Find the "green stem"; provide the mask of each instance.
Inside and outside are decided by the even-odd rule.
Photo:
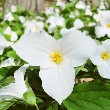
[[[35,102],[35,106],[37,110],[39,110],[39,108],[37,104]]]

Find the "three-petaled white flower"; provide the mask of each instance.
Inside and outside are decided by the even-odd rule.
[[[62,9],[63,11],[65,8],[65,3],[61,0],[57,0],[56,6],[60,6]]]
[[[4,16],[4,20],[11,21],[15,20],[14,19],[14,18],[11,12],[9,12]]]
[[[59,16],[50,16],[46,22],[50,24],[48,31],[49,29],[49,33],[53,33],[56,26],[60,26],[65,27],[65,19],[63,17]]]
[[[25,83],[24,79],[24,75],[26,70],[28,66],[26,65],[22,67],[21,67],[14,73],[15,83],[11,83],[7,86],[4,87],[0,89],[0,100],[5,99],[5,100],[9,100],[14,98],[23,99],[23,94],[28,91],[28,89]]]
[[[82,20],[78,19],[76,19],[73,24],[73,27],[69,29],[65,28],[62,28],[60,32],[61,35],[63,35],[69,32],[70,31],[71,31],[82,28],[83,26],[84,28],[84,22]]]
[[[92,57],[91,56],[91,61],[92,61],[95,66],[96,64],[100,75],[104,78],[110,79],[110,39],[105,41],[101,44],[103,45],[98,45],[96,51]]]
[[[6,40],[3,35],[0,34],[0,55],[2,55],[5,48],[10,47],[8,46],[12,45],[12,43]]]
[[[44,26],[43,22],[38,22],[34,20],[30,21],[26,21],[24,24],[25,28],[25,34],[27,34],[31,32],[35,32],[39,33],[44,30]]]
[[[93,54],[95,52],[96,44],[90,37],[84,36],[81,32],[77,30],[74,30],[64,35],[61,39],[57,40],[45,32],[39,33],[31,33],[27,35],[23,35],[19,41],[14,45],[13,44],[13,48],[21,58],[28,62],[30,65],[35,66],[40,66],[40,79],[41,77],[43,87],[46,93],[56,100],[59,104],[61,104],[63,100],[67,98],[71,93],[73,89],[75,83],[74,78],[75,80],[75,71],[73,67],[75,67],[83,65]]]
[[[13,13],[17,12],[17,9],[15,5],[12,5],[11,8],[11,12]]]
[[[105,36],[107,34],[108,37],[110,37],[110,11],[101,11],[99,14],[99,19],[100,17],[99,22],[100,20],[100,25],[95,27],[95,29],[96,37],[100,38]]]
[[[10,37],[10,41],[14,41],[13,42],[17,40],[18,38],[18,36],[16,32],[14,30],[13,32],[10,26],[9,26],[4,30],[4,34],[11,36]]]

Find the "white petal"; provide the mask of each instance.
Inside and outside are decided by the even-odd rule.
[[[9,42],[5,40],[5,39],[0,33],[0,55],[2,55],[5,48],[6,48],[12,44],[12,43]]]
[[[69,63],[65,62],[64,62],[60,65],[55,66],[57,67],[41,70],[40,71],[40,77],[42,81],[42,84],[43,88],[47,94],[57,101],[60,105],[61,104],[63,100],[67,98],[71,93],[73,89],[74,85],[75,81],[74,83],[75,76],[75,72],[74,68],[71,67]]]
[[[4,35],[3,37],[0,33],[0,46],[2,46],[6,48],[7,47],[13,44],[13,43],[7,41],[4,37]]]
[[[11,39],[11,41],[16,41],[18,38],[18,36],[16,32],[12,32]]]
[[[62,37],[61,42],[61,48],[63,55],[69,58],[73,67],[75,67],[83,65],[94,53],[96,49],[96,44],[94,40],[89,37],[84,35],[84,34],[77,30],[74,30],[64,35],[66,36]]]
[[[97,38],[99,38],[104,37],[107,33],[106,29],[105,28],[105,27],[100,26],[96,26],[95,29],[95,33]]]
[[[31,65],[35,66],[48,67],[52,66],[50,59],[52,58],[50,58],[50,54],[51,54],[57,50],[59,50],[59,46],[56,40],[47,34],[48,33],[43,32],[41,33],[32,33],[25,35],[23,35],[19,41],[13,46],[14,49],[21,58],[26,61]]]
[[[0,46],[0,55],[2,55],[5,48],[4,46]]]
[[[25,66],[21,67],[14,73],[15,83],[12,83],[7,86],[4,87],[0,89],[0,100],[4,99],[8,99],[17,98],[23,99],[23,94],[28,90],[24,80],[24,76],[25,72],[29,65],[23,65]]]
[[[101,55],[102,53],[107,51],[107,49],[101,45],[98,45],[96,51],[92,57],[91,58],[92,63],[95,65],[100,66],[105,65],[106,61],[104,61],[101,57]]]
[[[9,84],[9,85],[4,87],[1,89],[0,90],[0,100],[5,99],[19,98],[22,99],[23,97],[24,91],[22,90],[20,86],[22,85],[18,85],[14,83],[13,83]]]
[[[48,33],[53,33],[55,29],[56,26],[54,25],[50,25],[48,31],[50,32]]]
[[[60,32],[61,35],[64,35],[69,32],[69,29],[65,28],[62,28]]]
[[[84,27],[84,25],[83,21],[79,20],[81,19],[76,19],[74,23],[74,27],[77,29]]]
[[[110,23],[110,11],[102,11],[99,13],[100,17],[100,21],[103,26],[104,26]]]
[[[102,76],[104,78],[110,79],[110,65],[106,64],[105,65],[98,67],[98,69],[100,76]]]
[[[16,71],[14,74],[15,82],[16,84],[20,84],[22,86],[20,87],[25,86],[24,76],[27,68],[29,67],[28,63],[27,65],[25,65],[21,67],[17,70]],[[24,87],[24,89],[25,89],[25,88]]]
[[[105,50],[110,52],[110,39],[106,40],[105,40],[102,45],[107,49],[108,50]]]
[[[15,66],[14,59],[13,58],[9,58],[7,59],[3,62],[0,64],[0,68],[10,66]]]

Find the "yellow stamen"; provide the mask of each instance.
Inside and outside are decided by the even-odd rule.
[[[101,58],[104,60],[108,60],[110,58],[110,54],[108,52],[104,52],[101,54]]]
[[[107,28],[110,28],[110,22],[108,25],[107,23]]]
[[[62,54],[58,52],[55,52],[49,56],[52,58],[52,61],[58,64],[60,64],[62,62],[63,58]]]

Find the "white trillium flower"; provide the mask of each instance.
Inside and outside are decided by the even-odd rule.
[[[13,13],[17,12],[17,9],[15,5],[12,5],[11,8],[11,12]]]
[[[14,17],[13,17],[11,12],[9,12],[4,16],[4,20],[11,21],[15,20],[14,19]]]
[[[90,27],[96,26],[96,23],[94,22],[89,22],[88,25]]]
[[[101,44],[103,45],[98,45],[96,51],[92,57],[91,58],[92,63],[97,66],[100,76],[102,76],[104,78],[110,79],[110,39],[105,41]]]
[[[85,2],[81,0],[75,5],[76,8],[81,9],[85,9],[86,7]]]
[[[92,16],[93,14],[90,8],[86,8],[85,12],[85,16],[86,15]]]
[[[75,29],[79,29],[83,27],[84,27],[84,22],[82,20],[78,19],[76,19],[73,24]]]
[[[41,20],[42,21],[46,19],[40,16],[36,16],[37,20]]]
[[[15,66],[14,59],[13,58],[9,58],[7,59],[3,62],[0,64],[0,68],[5,67],[11,66]]]
[[[100,21],[99,14],[94,14],[93,17],[98,23]]]
[[[46,9],[45,14],[48,15],[56,13],[54,12],[54,8],[52,7],[48,7],[50,8],[46,7],[45,11]]]
[[[56,26],[60,26],[64,27],[65,25],[65,19],[63,17],[59,16],[50,16],[48,20],[46,22],[50,24],[49,29],[49,33],[53,33]]]
[[[30,21],[28,21],[24,23],[25,29],[25,34],[27,34],[31,32],[35,32],[39,33],[44,30],[44,26],[43,22],[37,22],[34,20]]]
[[[70,16],[68,17],[72,18],[75,18],[75,14],[72,12],[70,12]]]
[[[5,36],[0,35],[0,55],[2,55],[5,48],[10,47],[8,46],[12,45],[12,43],[7,41],[4,37]]]
[[[93,54],[95,52],[96,44],[92,38],[85,36],[79,31],[77,29],[66,34],[60,40],[56,40],[56,39],[49,35],[45,32],[39,33],[31,33],[27,35],[23,35],[19,41],[14,45],[13,44],[13,49],[16,51],[20,58],[21,58],[28,62],[30,65],[35,66],[40,66],[40,72],[39,74],[42,81],[42,84],[43,88],[47,94],[53,98],[60,104],[61,104],[63,100],[67,98],[71,93],[73,90],[73,89],[75,82],[75,71],[73,67],[77,67],[83,65]]]
[[[23,23],[26,21],[26,18],[23,16],[19,16],[19,18],[18,18],[22,24]]]
[[[105,36],[107,34],[108,37],[110,37],[110,11],[102,11],[99,13],[100,19],[99,18],[100,22],[100,25],[95,27],[95,29],[96,37],[100,38]]]
[[[59,16],[60,10],[57,8],[55,8],[55,15]]]
[[[24,76],[25,72],[28,67],[27,65],[26,65],[22,67],[17,70],[14,74],[15,83],[11,83],[7,86],[4,87],[0,89],[0,100],[5,99],[5,100],[9,100],[15,98],[22,99],[23,101],[23,94],[28,91],[28,89],[26,85],[24,80]]]
[[[4,35],[5,34],[10,36],[10,41],[16,41],[18,38],[18,36],[16,32],[11,30],[11,27],[8,26],[4,31]]]
[[[84,25],[83,21],[79,20],[81,19],[76,19],[73,24],[75,26],[69,29],[65,28],[63,28],[61,29],[60,34],[63,35],[64,35],[69,32],[74,30],[79,29],[83,27],[84,27]]]
[[[63,11],[65,8],[65,3],[61,0],[57,0],[56,6],[60,6],[62,9]]]

